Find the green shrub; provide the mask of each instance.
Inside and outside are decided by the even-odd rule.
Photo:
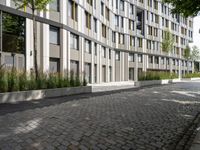
[[[25,71],[23,72],[19,72],[15,69],[14,68],[11,70],[7,70],[1,67],[0,68],[0,92],[4,92],[23,91],[28,90],[47,89],[69,87],[81,86],[82,84],[78,75],[75,76],[73,71],[70,73],[70,77],[68,77],[68,74],[52,73],[49,74],[40,72],[39,75],[38,79],[36,80],[35,74],[36,73],[32,72],[29,74],[28,75]],[[86,87],[87,83],[85,79],[83,82],[83,86],[84,84]]]
[[[15,91],[19,91],[19,76],[16,70],[17,69],[11,69],[13,70],[9,71],[7,77],[8,75],[8,91],[11,92]]]
[[[3,92],[7,92],[8,91],[8,87],[7,76],[7,72],[2,68],[0,68],[0,93]]]
[[[57,83],[58,79],[57,81],[57,76],[53,74],[50,74],[48,79],[47,82],[47,88],[50,89],[57,88],[58,82]]]
[[[24,91],[28,89],[28,82],[26,72],[23,72],[19,74],[19,89],[20,91]]]
[[[183,78],[191,78],[200,77],[200,73],[194,72],[196,73],[188,73],[183,76]]]
[[[167,72],[161,71],[146,71],[148,72],[143,72],[139,77],[139,81],[150,80],[160,80],[169,79],[173,79],[178,78],[178,75],[174,73]]]
[[[40,72],[37,80],[36,79],[37,89],[46,89],[47,87],[47,74]]]
[[[83,82],[83,86],[87,86],[87,81],[85,77],[84,76]]]
[[[70,85],[71,87],[75,87],[75,85],[74,72],[72,70],[70,73]]]

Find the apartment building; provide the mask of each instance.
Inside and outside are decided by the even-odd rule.
[[[55,0],[47,6],[48,11],[40,12],[37,13],[37,57],[39,68],[45,72],[58,72],[73,71],[81,76],[85,75],[89,83],[94,83],[127,81],[131,80],[136,81],[141,72],[146,71],[162,71],[175,72],[180,76],[188,72],[193,72],[194,68],[194,62],[184,59],[184,50],[187,44],[192,41],[193,33],[193,18],[185,18],[180,15],[174,15],[170,13],[171,8],[168,4],[164,4],[159,0]],[[33,23],[31,19],[31,12],[29,8],[17,10],[15,4],[12,0],[0,0],[0,63],[8,67],[15,67],[18,69],[25,69],[29,71],[34,68],[33,55]],[[171,32],[175,40],[174,47],[170,54],[163,51],[161,46],[167,30]]]

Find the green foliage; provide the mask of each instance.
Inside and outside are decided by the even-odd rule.
[[[172,9],[172,13],[178,14],[182,14],[186,17],[190,16],[194,16],[198,15],[198,14],[200,11],[200,1],[198,0],[163,0],[163,2],[169,3],[173,5],[174,7],[174,9]]]
[[[20,91],[24,91],[28,89],[27,79],[27,75],[26,75],[25,71],[21,73],[19,73],[19,89]]]
[[[164,39],[163,37],[162,45],[161,46],[163,51],[168,53],[172,51],[173,49],[174,44],[175,42],[174,38],[172,34],[169,30],[165,30],[164,34],[165,33]]]
[[[184,51],[184,56],[186,59],[190,59],[190,54],[191,50],[189,46],[190,45],[187,45]]]
[[[188,73],[183,76],[183,78],[191,78],[200,77],[200,73],[196,72],[194,73]]]
[[[194,61],[200,60],[200,50],[197,46],[193,46],[192,49],[191,55],[191,59]]]
[[[52,1],[54,0],[13,0],[15,4],[18,8],[19,9],[24,9],[25,7],[29,7],[31,9],[37,10],[39,11],[46,10],[46,8],[47,4],[48,4]]]
[[[139,81],[152,80],[160,80],[169,79],[173,79],[178,78],[178,75],[174,73],[164,72],[160,72],[162,71],[158,72],[160,71],[146,71],[148,72],[143,72],[139,77]]]
[[[81,86],[81,82],[79,76],[77,75],[75,79],[75,86],[78,86],[76,87]]]
[[[0,67],[0,92],[7,92],[8,90],[8,85],[7,78],[5,70]]]
[[[83,82],[83,86],[87,86],[87,81],[85,77],[84,76]]]
[[[70,86],[74,87],[75,85],[74,72],[72,70],[70,73]]]

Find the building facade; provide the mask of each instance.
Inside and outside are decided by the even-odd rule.
[[[81,76],[85,75],[89,83],[94,83],[127,81],[131,80],[136,81],[141,72],[150,71],[163,71],[174,72],[180,75],[194,71],[194,66],[193,62],[184,59],[184,50],[187,44],[192,41],[193,27],[193,18],[185,18],[179,15],[172,15],[170,12],[171,7],[157,0],[55,0],[47,6],[48,11],[38,12],[36,17],[37,23],[37,56],[39,68],[45,72],[58,72],[73,71]],[[30,16],[31,11],[28,7],[21,10],[17,10],[15,4],[12,0],[0,0],[0,63],[8,67],[15,67],[18,69],[25,69],[29,71],[34,68],[33,55],[33,23]],[[170,53],[162,51],[162,42],[168,29],[174,35],[174,47]]]

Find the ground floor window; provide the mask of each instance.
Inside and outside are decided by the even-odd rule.
[[[129,80],[132,80],[133,82],[134,78],[134,68],[129,68]]]
[[[55,73],[60,72],[60,59],[56,58],[50,58],[50,60],[49,64],[50,62],[49,67],[49,72],[51,73]]]
[[[90,82],[91,84],[91,63],[85,63],[84,71],[85,69],[84,73],[85,71],[85,78],[89,84]]]
[[[79,74],[79,62],[74,60],[71,60],[70,63],[70,71],[73,72],[74,75],[78,76]]]

